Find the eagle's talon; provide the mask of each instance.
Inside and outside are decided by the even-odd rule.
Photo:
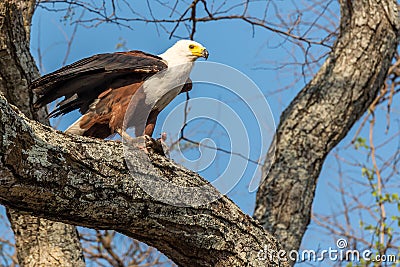
[[[145,140],[145,145],[148,151],[151,153],[160,154],[158,155],[166,156],[163,145],[163,141],[159,139],[154,139],[151,137],[147,135],[142,136]]]
[[[160,142],[163,152],[166,157],[170,158],[170,151],[168,146],[165,141],[167,140],[167,133],[163,132],[161,135],[161,137],[156,140],[159,142]]]

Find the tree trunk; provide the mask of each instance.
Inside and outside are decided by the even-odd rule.
[[[397,2],[393,0],[369,1],[355,1],[341,0],[341,11],[340,34],[330,55],[318,73],[312,80],[296,97],[282,114],[275,138],[275,155],[265,163],[263,176],[265,179],[259,188],[254,216],[260,221],[267,230],[276,236],[287,250],[298,249],[305,231],[310,221],[311,209],[318,177],[325,159],[330,150],[341,141],[353,125],[367,109],[383,85],[392,59],[397,48],[399,40],[399,18]]]
[[[40,76],[29,51],[29,43],[30,25],[35,6],[35,0],[23,1],[13,1],[7,0],[0,2],[0,90],[14,106],[15,105],[28,117],[39,121],[48,125],[45,108],[36,112],[32,107],[33,95],[29,90],[27,86],[30,81]],[[77,232],[74,226],[48,220],[28,215],[22,215],[19,211],[8,209],[7,212],[15,237],[18,260],[20,266],[84,266],[83,256]]]

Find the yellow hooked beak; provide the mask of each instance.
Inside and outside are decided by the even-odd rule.
[[[198,46],[194,46],[191,50],[192,54],[193,55],[197,57],[205,57],[203,58],[208,59],[209,53],[206,48]]]

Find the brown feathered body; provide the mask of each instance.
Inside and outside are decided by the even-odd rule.
[[[167,63],[160,57],[139,51],[131,51],[97,55],[83,59],[40,78],[30,85],[34,92],[40,96],[34,106],[38,108],[64,96],[64,100],[57,104],[57,108],[50,113],[49,117],[54,117],[68,113],[73,110],[78,109],[84,115],[68,128],[67,132],[91,137],[104,138],[122,130],[125,115],[132,97],[143,84],[147,78],[167,68]],[[152,110],[147,120],[144,134],[151,135],[154,130],[155,123],[160,110]],[[189,79],[181,91],[189,91],[192,86]]]

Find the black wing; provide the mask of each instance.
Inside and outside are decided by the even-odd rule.
[[[52,112],[49,116],[58,116],[79,108],[81,113],[85,113],[96,98],[111,86],[115,88],[131,84],[143,80],[157,72],[167,68],[166,64],[160,57],[139,51],[131,51],[127,52],[123,52],[95,55],[91,57],[80,60],[72,64],[66,66],[52,73],[45,75],[31,83],[30,88],[40,97],[35,104],[36,108],[43,106],[63,96],[65,97],[63,101],[58,104],[58,108]]]

